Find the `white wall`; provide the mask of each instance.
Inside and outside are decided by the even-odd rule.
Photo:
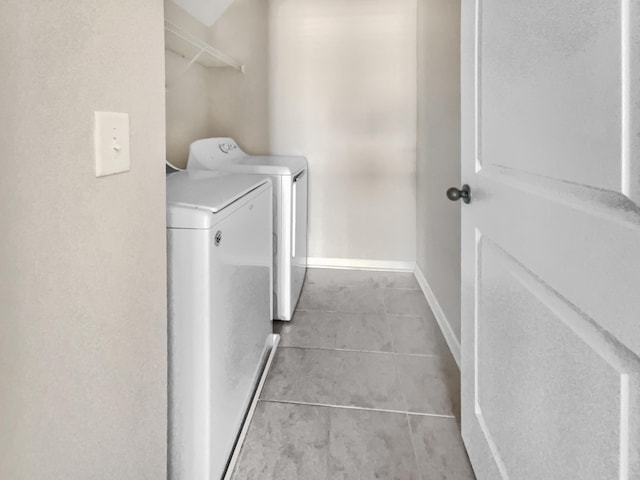
[[[246,67],[244,75],[229,69],[220,69],[211,73],[211,102],[210,107],[212,136],[228,136],[234,138],[248,153],[259,154],[269,153],[269,85],[268,72],[269,50],[268,21],[268,2],[264,0],[235,0],[224,14],[211,28],[209,36],[211,43],[224,52],[242,61]]]
[[[450,186],[460,186],[460,0],[419,0],[418,7],[418,143],[417,166],[417,263],[425,276],[458,339],[460,334],[460,202],[453,203],[446,198],[445,193]]]
[[[166,51],[165,74],[166,78],[166,153],[168,162],[180,167],[185,167],[190,143],[197,139],[209,136],[211,129],[211,98],[210,91],[211,81],[208,69],[197,63],[185,70],[191,58],[184,58],[170,51]],[[207,40],[208,28],[189,15],[171,0],[164,0],[165,17],[199,38]]]
[[[168,114],[166,120],[166,150],[167,160],[174,165],[185,167],[189,146],[194,140],[210,136],[211,130],[211,107],[210,82],[209,75],[205,68],[197,64],[192,66],[177,79],[175,74],[181,71],[188,61],[172,52],[166,52],[166,66],[167,78],[170,82],[166,94],[166,110]],[[170,80],[176,78],[174,82]]]
[[[0,184],[0,479],[160,479],[166,477],[166,301],[163,48],[162,1],[156,0],[71,1],[4,0],[0,5],[0,158],[3,166]],[[93,112],[97,110],[129,112],[131,124],[131,172],[96,179],[93,160]]]
[[[168,82],[167,101],[167,159],[173,164],[182,168],[186,166],[189,144],[197,139],[218,136],[232,136],[248,153],[269,153],[268,42],[268,27],[267,2],[263,0],[236,0],[211,27],[207,27],[170,0],[165,0],[165,12],[166,18],[218,49],[244,63],[246,70],[244,74],[230,68],[204,68],[196,63],[183,74],[179,75],[190,60],[167,51],[166,73]]]
[[[309,255],[313,257],[415,261],[416,249],[416,224],[415,170],[416,152],[416,0],[270,0],[270,104],[271,150],[275,153],[305,155],[309,161],[309,216],[310,228]]]

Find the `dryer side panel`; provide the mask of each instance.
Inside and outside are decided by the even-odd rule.
[[[169,401],[169,435],[168,439],[169,461],[169,480],[209,478],[209,423],[205,420],[209,410],[209,393],[210,375],[209,366],[210,338],[209,331],[211,315],[209,296],[211,277],[209,269],[210,230],[184,229],[169,228],[167,232],[168,264],[168,317],[169,383],[168,387]]]
[[[252,197],[235,211],[213,227],[209,258],[212,275],[210,295],[211,302],[210,355],[211,384],[209,412],[212,472],[211,478],[221,477],[240,429],[260,373],[261,361],[267,348],[267,341],[272,332],[271,312],[272,306],[272,189],[269,188]]]

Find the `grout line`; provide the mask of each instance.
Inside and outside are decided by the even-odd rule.
[[[453,419],[455,420],[455,416],[449,415],[428,413],[412,412],[399,410],[367,407],[363,407],[348,405],[342,405],[311,402],[288,400],[268,399],[260,398],[259,402],[276,403],[294,405],[310,406],[353,410],[366,411],[372,411],[385,413],[402,414],[429,417]]]
[[[333,313],[356,314],[372,314],[381,313],[378,311],[370,311],[366,312],[348,311],[335,310],[319,308],[320,309],[312,309],[297,307],[296,306],[294,314],[299,311],[302,312],[314,312]],[[408,292],[418,292],[422,293],[422,288],[402,288],[380,287],[363,286],[366,288],[376,291],[394,290]],[[351,288],[360,287],[357,285],[310,285],[323,288],[331,286],[336,287],[343,287],[351,289]],[[425,317],[422,315],[418,315],[398,313],[388,313],[391,315],[414,316],[420,316]],[[386,313],[386,305],[384,299],[384,293],[381,298],[383,306],[383,309]],[[303,286],[303,290],[304,288],[306,285]],[[430,307],[427,302],[430,310]]]
[[[405,419],[407,423],[410,440],[414,457],[414,463],[419,480],[423,479],[418,462],[418,457],[410,421],[409,414],[405,412]],[[394,354],[393,361],[395,370],[403,402],[405,406],[405,410],[409,410],[407,399],[402,381],[396,356]],[[392,345],[392,349],[395,353],[397,350],[395,344],[394,337],[390,322],[388,316],[389,316],[385,300],[383,295],[383,302],[385,310],[385,318]]]
[[[374,315],[379,314],[384,312],[348,312],[329,310],[312,310],[300,308],[296,308],[295,313],[299,312],[306,313],[326,313],[335,314],[358,315]],[[437,326],[437,321],[434,314],[430,317],[425,315],[421,315],[408,313],[393,313],[385,312],[388,316],[397,317],[403,317],[415,319],[424,319],[428,321],[434,321]],[[288,321],[276,320],[285,323]],[[319,320],[320,323],[325,320]],[[431,311],[430,306],[428,311]],[[417,290],[421,293],[423,291]]]
[[[410,421],[409,414],[405,412],[405,419],[407,423],[410,440],[414,457],[414,463],[419,480],[423,479],[418,462],[418,457]],[[403,402],[405,406],[405,410],[409,410],[407,400],[396,356],[394,354],[393,361]],[[385,310],[385,319],[391,340],[392,344],[392,349],[395,353],[397,351],[393,333],[385,300],[383,295],[383,302]]]
[[[383,290],[390,290],[409,291],[418,291],[420,290],[419,285],[416,289],[416,287],[390,287],[385,286],[381,287],[377,287],[380,289]]]
[[[375,290],[390,290],[413,291],[419,291],[421,290],[419,285],[415,287],[399,287],[387,286],[360,284],[333,283],[307,283],[303,286],[313,287],[316,288],[339,287],[348,287],[369,288]]]
[[[297,349],[317,350],[330,351],[334,351],[356,353],[378,354],[398,356],[402,356],[426,358],[435,358],[439,359],[444,357],[434,354],[426,354],[404,353],[380,351],[366,350],[351,349],[343,348],[321,347],[308,346],[288,345],[279,345],[280,349],[284,348]]]
[[[422,472],[419,465],[418,458],[417,450],[415,445],[414,436],[412,429],[410,420],[409,413],[405,415],[409,431],[409,434],[415,461],[416,470],[418,474],[419,480],[423,480]]]
[[[356,315],[367,315],[378,314],[383,313],[380,311],[359,312],[347,311],[334,310],[322,309],[312,309],[296,308],[294,312],[309,312],[330,313]]]
[[[399,368],[396,359],[396,354],[393,357],[394,368],[396,373],[396,377],[399,385],[403,403],[405,407],[405,410],[408,410],[408,404],[400,376]],[[385,312],[384,316],[390,338],[392,351],[396,353],[396,349],[393,332],[388,317],[387,305],[383,297],[383,304]]]
[[[390,313],[387,315],[395,317],[401,317],[416,318],[429,320],[429,317],[428,317],[424,315],[408,314],[404,313]],[[434,315],[433,321],[437,323]]]
[[[378,287],[379,289],[384,290],[391,290],[410,291],[420,291],[420,288],[418,284],[418,287],[392,287],[384,286]]]
[[[402,384],[402,380],[400,377],[400,369],[398,366],[398,362],[395,354],[393,357],[393,366],[396,372],[396,377],[398,380],[398,384],[400,387],[400,393],[402,396],[402,403],[404,403],[404,407],[405,411],[409,411],[409,404],[407,401],[407,397],[404,392],[404,387]],[[395,353],[396,347],[395,343],[393,340],[393,333],[391,330],[391,323],[390,323],[386,313],[384,317],[387,324],[387,328],[391,337],[391,347]],[[384,309],[387,310],[387,304],[385,303]]]
[[[331,451],[331,435],[333,431],[333,427],[334,417],[333,413],[331,409],[327,410],[328,426],[326,433],[326,442],[328,453],[329,453],[326,458],[326,471],[328,475],[326,480],[330,477],[329,473],[331,470],[331,462],[332,464],[331,456],[332,458]],[[298,476],[296,474],[296,480],[297,480]]]

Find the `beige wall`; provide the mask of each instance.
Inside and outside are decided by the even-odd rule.
[[[417,262],[434,292],[455,334],[460,338],[460,203],[449,202],[444,194],[449,186],[459,186],[460,178],[460,0],[418,0],[418,143],[417,166]]]
[[[236,0],[219,20],[209,29],[169,0],[164,0],[167,18],[245,64],[245,75],[231,69],[205,69],[197,65],[176,81],[171,81],[188,60],[167,53],[167,159],[178,167],[185,167],[190,141],[209,136],[232,136],[249,153],[304,154],[310,162],[310,256],[317,257],[389,260],[412,262],[416,257],[416,160],[416,0],[358,0],[349,2],[304,0]]]
[[[270,0],[270,101],[271,148],[274,153],[306,155],[309,162],[309,256],[314,257],[385,260],[414,262],[416,252],[415,212],[416,112],[416,0]]]
[[[182,168],[186,166],[189,144],[195,140],[209,136],[211,129],[211,117],[210,113],[211,105],[209,70],[197,63],[187,68],[190,58],[184,58],[172,52],[167,50],[165,66],[166,84],[166,150],[167,160],[171,163]],[[164,0],[165,18],[201,39],[207,40],[208,28],[197,21],[171,0]]]
[[[166,476],[166,300],[163,52],[162,1],[71,1],[6,0],[0,3],[0,155],[3,173],[0,178],[0,392],[0,479],[160,479]],[[93,160],[93,112],[97,110],[128,112],[131,120],[131,172],[96,179]]]
[[[211,27],[209,39],[214,46],[244,63],[246,72],[242,74],[232,69],[218,69],[211,72],[211,136],[229,136],[234,138],[247,153],[260,154],[269,153],[269,83],[268,72],[269,50],[268,23],[268,0],[235,0],[218,21]]]
[[[189,144],[197,139],[216,136],[230,136],[236,139],[243,149],[251,153],[269,153],[268,42],[268,3],[264,0],[236,0],[210,29],[191,16],[170,0],[165,0],[166,18],[244,64],[246,70],[244,74],[230,68],[205,68],[197,64],[192,66],[183,75],[177,76],[190,61],[167,51],[166,73],[168,82],[167,101],[167,159],[173,164],[181,168],[186,166]]]

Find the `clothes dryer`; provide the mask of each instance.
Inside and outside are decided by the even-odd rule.
[[[198,140],[190,145],[187,170],[214,170],[262,176],[268,175],[273,184],[274,204],[274,246],[274,319],[290,320],[297,304],[304,281],[307,265],[307,200],[308,178],[306,158],[299,156],[256,156],[246,154],[233,139],[221,137]]]
[[[272,189],[270,180],[265,177],[198,171],[180,171],[167,176],[168,311],[169,321],[169,479],[209,480],[222,478],[272,345]]]

